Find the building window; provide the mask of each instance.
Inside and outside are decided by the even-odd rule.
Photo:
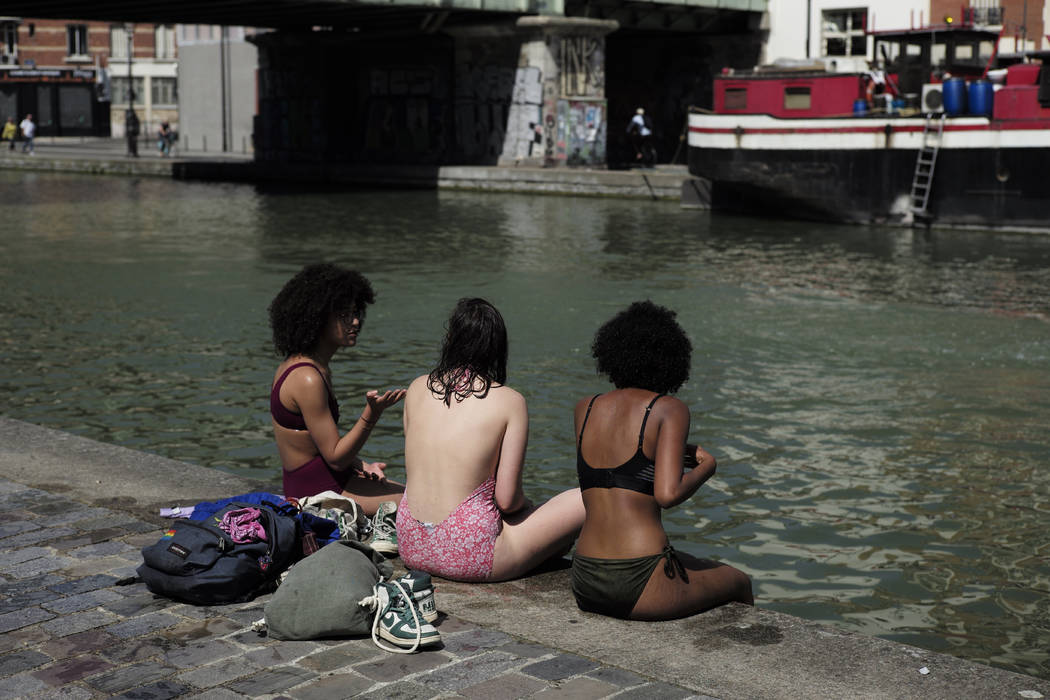
[[[87,26],[82,24],[71,24],[67,26],[67,56],[81,58],[88,56],[88,39]]]
[[[176,78],[153,77],[151,80],[151,101],[154,106],[162,105],[166,106],[170,105],[174,107],[177,103]]]
[[[110,29],[110,59],[117,59],[126,60],[128,56],[128,39],[129,35],[127,29],[124,25],[113,25]]]
[[[727,88],[725,92],[724,108],[727,110],[742,110],[747,108],[747,88]]]
[[[12,64],[16,62],[17,58],[17,35],[18,25],[13,22],[0,22],[0,64]]]
[[[115,76],[111,78],[111,104],[118,105],[126,105],[128,102],[128,78]],[[144,79],[141,77],[133,77],[133,85],[135,93],[134,105],[144,105]]]
[[[175,59],[175,32],[173,27],[169,25],[157,25],[155,28],[155,57],[159,59]]]
[[[807,110],[811,108],[811,87],[786,87],[784,93],[784,109],[795,110]]]
[[[866,22],[867,12],[866,8],[827,10],[822,13],[822,30],[823,56],[867,56],[867,49]]]

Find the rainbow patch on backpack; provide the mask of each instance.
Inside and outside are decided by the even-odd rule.
[[[166,531],[165,531],[161,538],[161,539],[174,537],[173,536],[177,533],[175,529],[170,529]]]

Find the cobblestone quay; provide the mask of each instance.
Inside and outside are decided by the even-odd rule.
[[[92,441],[0,417],[0,698],[27,697],[227,698],[250,697],[331,698],[531,697],[570,698],[788,698],[811,697],[1038,698],[1050,695],[1050,682],[818,625],[768,611],[736,605],[671,623],[630,623],[581,613],[573,605],[564,567],[510,583],[475,586],[436,581],[442,646],[412,655],[387,654],[364,638],[296,642],[276,641],[251,630],[268,597],[241,604],[207,607],[182,604],[150,594],[142,584],[115,586],[116,580],[133,575],[143,546],[156,540],[165,521],[156,515],[159,505],[188,504],[271,487],[190,465]]]

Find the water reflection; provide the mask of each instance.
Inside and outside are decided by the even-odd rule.
[[[697,497],[666,515],[666,528],[684,550],[722,558],[754,574],[761,605],[1050,678],[1050,477],[1046,471],[1050,417],[1050,238],[816,225],[698,214],[661,203],[435,192],[349,192],[0,173],[0,335],[5,349],[5,415],[241,474],[275,479],[278,469],[267,417],[266,387],[274,369],[264,311],[279,285],[303,263],[325,258],[358,267],[371,278],[379,294],[358,349],[337,357],[336,389],[344,406],[355,406],[367,389],[406,384],[435,360],[447,312],[463,294],[486,295],[506,314],[511,341],[510,382],[525,393],[531,408],[528,484],[535,496],[550,495],[575,481],[571,410],[578,397],[607,389],[589,357],[590,338],[599,324],[631,300],[645,297],[676,308],[696,347],[691,379],[680,394],[693,408],[692,437],[719,455],[719,475]],[[369,443],[369,456],[399,462],[403,441],[394,410]]]

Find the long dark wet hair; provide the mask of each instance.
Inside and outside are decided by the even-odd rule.
[[[449,319],[438,365],[429,373],[427,386],[432,393],[450,406],[453,396],[459,403],[473,394],[484,399],[492,384],[505,384],[508,353],[508,342],[505,324],[501,315],[493,305],[481,298],[464,298],[459,300]],[[481,389],[473,388],[478,380],[482,383]]]

